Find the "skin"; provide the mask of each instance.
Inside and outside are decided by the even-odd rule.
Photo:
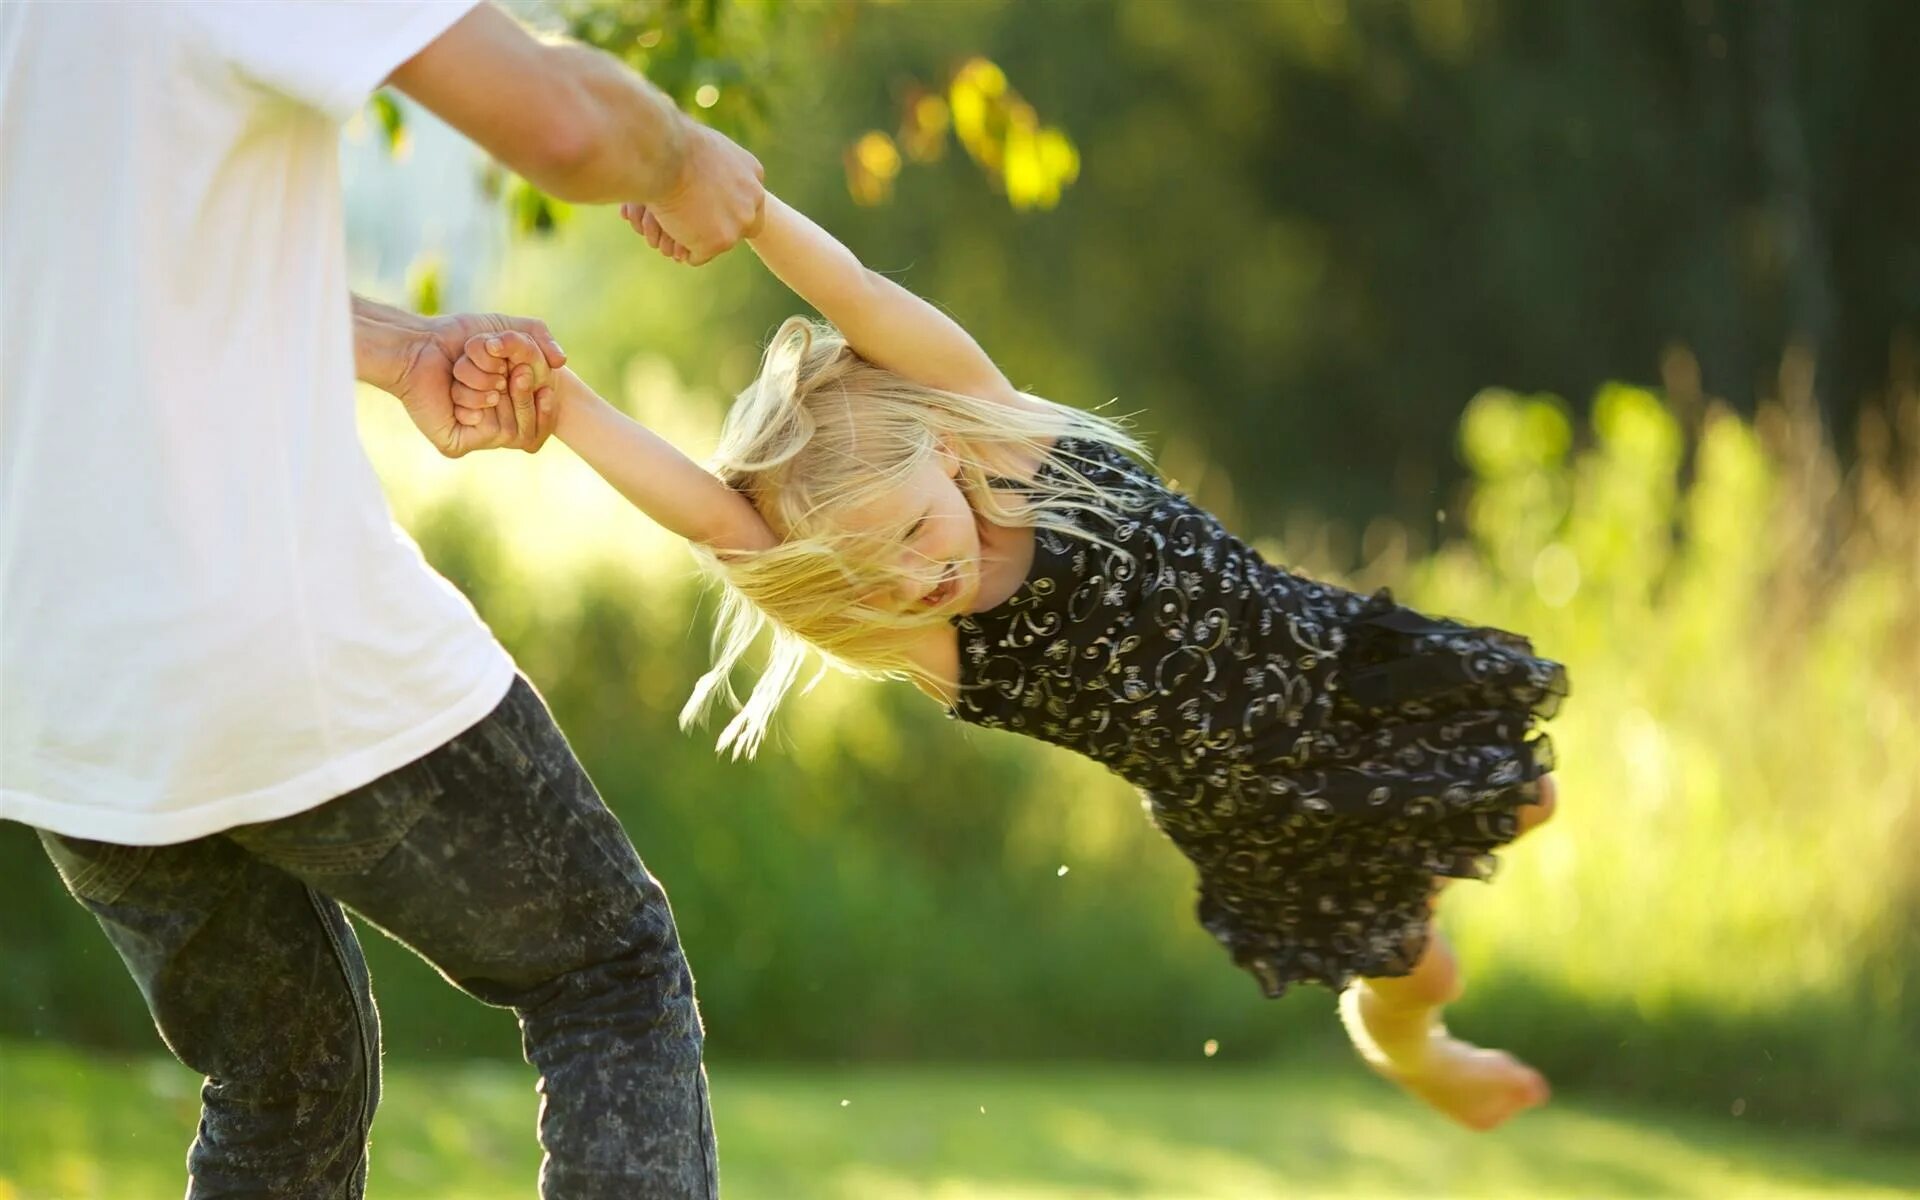
[[[874,499],[841,513],[837,523],[849,532],[883,536],[898,543],[900,550],[894,565],[907,576],[893,593],[869,597],[869,601],[903,612],[934,609],[952,600],[970,612],[981,588],[981,521],[956,483],[957,459],[944,451],[923,460],[905,480]]]
[[[900,545],[897,565],[907,579],[893,595],[872,598],[900,612],[946,610],[970,613],[992,609],[1017,592],[1031,568],[1035,540],[1031,527],[1004,528],[980,517],[956,481],[957,459],[943,452],[921,463],[908,478],[864,504],[839,514],[838,523],[849,531],[894,537]],[[914,682],[942,704],[950,704],[959,690],[959,634],[949,621],[931,623],[922,638],[906,652],[927,677]]]
[[[547,371],[565,364],[565,355],[541,321],[495,314],[468,314],[426,318],[355,296],[352,303],[356,377],[398,397],[418,430],[446,457],[456,458],[479,449],[512,448],[536,452],[553,430],[556,415]],[[501,338],[513,338],[518,358],[510,364],[487,349],[491,344],[505,348]]]
[[[1462,995],[1465,986],[1448,939],[1435,927],[1424,954],[1408,977],[1361,980],[1340,995],[1340,1014],[1351,1041],[1369,1068],[1463,1126],[1478,1131],[1492,1130],[1522,1112],[1545,1103],[1552,1093],[1544,1076],[1507,1052],[1481,1048],[1451,1036],[1442,1020],[1442,1009]],[[1550,819],[1557,806],[1557,785],[1550,775],[1540,778],[1539,802],[1517,809],[1522,836]]]

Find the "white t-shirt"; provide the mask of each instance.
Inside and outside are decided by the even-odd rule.
[[[465,600],[396,526],[357,435],[338,147],[338,130],[383,79],[459,19],[469,3],[0,3],[0,815],[68,835],[129,844],[165,844],[309,809],[426,754],[483,718],[508,691],[513,664]]]

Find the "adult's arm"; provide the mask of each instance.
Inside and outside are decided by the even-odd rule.
[[[483,2],[393,73],[388,81],[538,186],[561,199],[585,203],[636,201],[646,203],[698,263],[734,245],[757,213],[763,197],[760,163],[730,140],[688,118],[655,86],[608,54],[576,43],[540,41],[499,8]]]

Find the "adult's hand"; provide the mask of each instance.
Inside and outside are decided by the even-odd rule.
[[[682,168],[678,181],[664,196],[645,205],[676,250],[675,257],[689,265],[700,266],[729,249],[750,233],[761,217],[765,201],[764,172],[757,159],[721,133],[688,120]]]
[[[475,450],[505,447],[537,452],[553,430],[557,410],[544,374],[518,365],[504,381],[481,370],[463,355],[469,337],[514,331],[528,335],[539,345],[549,368],[558,369],[567,359],[541,320],[493,314],[462,314],[425,320],[414,334],[396,379],[388,389],[400,400],[417,428],[446,457],[457,458]]]

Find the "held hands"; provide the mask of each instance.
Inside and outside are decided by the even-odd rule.
[[[390,390],[400,399],[417,428],[446,457],[457,458],[476,450],[508,447],[536,452],[553,431],[557,410],[548,372],[565,364],[566,358],[542,321],[491,314],[463,314],[430,320],[408,349],[405,365]]]
[[[557,396],[550,380],[551,371],[565,364],[563,355],[556,362],[548,349],[557,350],[548,338],[545,345],[527,330],[476,333],[467,339],[452,372],[457,382],[452,390],[455,421],[464,427],[480,431],[490,421],[498,422],[502,443],[535,452],[552,432],[558,417]]]
[[[714,130],[689,122],[688,143],[680,183],[668,194],[648,204],[623,204],[621,215],[662,254],[692,266],[702,265],[729,249],[744,237],[756,236],[764,216],[765,194],[762,166],[754,156]]]

